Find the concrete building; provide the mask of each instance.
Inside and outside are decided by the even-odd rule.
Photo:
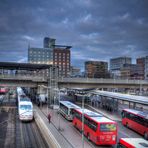
[[[28,61],[29,63],[42,64],[49,64],[60,67],[59,68],[59,76],[67,77],[70,76],[70,71],[71,61],[70,50],[71,46],[57,45],[55,43],[55,39],[47,37],[45,37],[43,41],[44,47],[45,48],[28,48]],[[45,71],[41,72],[46,74],[46,72]]]
[[[53,64],[53,50],[49,48],[29,48],[28,51],[28,61],[29,63],[42,64]]]
[[[141,65],[137,64],[124,64],[122,68],[120,69],[121,73],[121,78],[126,79],[141,79],[139,80],[143,79],[143,69]]]
[[[132,57],[117,57],[119,58],[114,58],[110,59],[110,72],[112,73],[112,77],[116,78],[114,77],[120,77],[121,75],[121,71],[120,70],[123,66],[125,64],[131,64],[132,59],[130,58]]]
[[[145,57],[141,57],[136,59],[136,63],[139,65],[141,65],[143,73],[142,79],[146,78],[145,77]]]
[[[56,39],[51,38],[47,37],[45,37],[43,41],[43,47],[46,48],[53,48],[53,47],[55,44]]]
[[[70,50],[71,46],[55,45],[53,51],[53,63],[54,65],[59,67],[59,76],[62,77],[62,76],[65,77],[69,77],[70,75],[71,59]]]
[[[72,66],[71,67],[71,71],[70,69],[71,73],[71,77],[79,77],[81,75],[80,70],[80,68]]]
[[[85,73],[86,77],[91,78],[108,78],[109,77],[108,68],[108,63],[107,62],[99,61],[86,61],[85,64]]]
[[[53,50],[50,48],[30,48],[29,46],[28,51],[28,61],[29,63],[38,64],[53,64]],[[34,72],[38,75],[42,76],[46,76],[50,75],[47,73],[49,73],[48,71],[43,69],[43,70],[36,72]]]
[[[146,56],[145,59],[145,79],[148,80],[148,56]]]

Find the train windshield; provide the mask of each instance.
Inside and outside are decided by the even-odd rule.
[[[20,109],[23,110],[31,110],[32,108],[32,106],[30,105],[20,105]]]

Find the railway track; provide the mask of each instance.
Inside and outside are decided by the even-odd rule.
[[[34,121],[30,122],[21,122],[18,118],[17,116],[16,118],[16,138],[15,142],[16,144],[16,148],[48,148],[48,146],[46,142],[42,136],[41,133],[36,124]]]
[[[10,106],[10,109],[8,106],[3,108],[1,106],[0,111],[1,109],[0,114],[0,148],[10,147],[13,148],[48,148],[48,146],[35,122],[36,121],[28,122],[21,122],[18,118],[17,108],[15,107]]]

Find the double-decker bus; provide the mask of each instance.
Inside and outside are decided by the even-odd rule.
[[[75,109],[78,108],[76,109],[80,108],[80,107],[76,105],[69,101],[60,101],[60,110],[59,111],[67,120],[72,121],[73,119],[73,109]]]
[[[124,109],[122,112],[122,124],[129,128],[130,128],[142,135],[143,135],[145,139],[148,139],[148,113],[146,112],[144,112],[132,109]]]
[[[95,112],[91,111],[87,109],[74,109],[74,113],[73,124],[75,127],[81,131],[82,131],[82,115],[84,115],[84,134],[86,137],[97,145],[115,145],[117,141],[117,124],[116,122],[111,120],[107,118],[102,115]]]
[[[118,146],[117,144],[117,148],[147,148],[148,146],[148,141],[145,140],[141,138],[121,138],[119,141]]]

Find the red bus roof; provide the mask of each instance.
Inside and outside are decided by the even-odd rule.
[[[145,140],[141,138],[121,138],[119,142],[121,144],[127,147],[134,148],[144,148],[148,147],[148,141]]]
[[[148,119],[148,112],[144,112],[133,109],[124,109],[124,111],[129,112],[144,118],[147,119]]]
[[[87,109],[84,109],[84,115],[87,116],[97,122],[103,122],[101,123],[108,122],[117,123],[114,121],[109,119],[98,113],[91,111]],[[83,113],[83,109],[74,109],[77,111],[82,114]]]

